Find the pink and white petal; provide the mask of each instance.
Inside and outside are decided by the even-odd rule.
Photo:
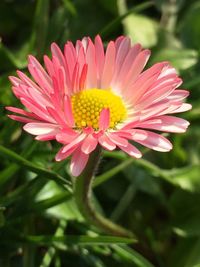
[[[20,98],[20,100],[25,107],[29,109],[29,110],[35,114],[42,120],[49,121],[47,122],[55,123],[56,121],[51,117],[50,117],[45,109],[37,107],[35,102],[34,104],[29,101],[26,101],[28,100],[24,98]]]
[[[56,139],[56,136],[58,132],[58,130],[55,130],[55,131],[48,134],[44,134],[36,136],[35,139],[41,141],[48,141]]]
[[[74,125],[74,120],[73,115],[71,102],[70,98],[66,95],[64,97],[64,112],[65,118],[69,127],[73,127]]]
[[[101,88],[105,88],[106,89],[110,87],[110,84],[112,79],[115,66],[115,58],[116,52],[114,42],[110,41],[108,45],[106,50],[105,61],[102,75],[101,80]]]
[[[7,115],[10,119],[24,123],[27,123],[37,121],[26,117],[14,115]]]
[[[189,125],[189,122],[181,118],[176,117],[172,116],[160,116],[162,117],[157,117],[154,119],[148,120],[138,124],[137,127],[142,128],[157,130],[166,132],[170,132],[181,133],[185,132]]]
[[[49,107],[47,107],[47,110],[51,117],[55,119],[56,123],[61,125],[63,127],[67,126],[64,116],[63,112],[62,110]]]
[[[86,81],[88,69],[88,65],[86,64],[85,63],[80,74],[79,83],[79,87],[80,91],[84,89],[86,86]]]
[[[188,103],[184,103],[182,104],[177,108],[171,111],[168,111],[168,113],[179,113],[187,111],[192,109],[192,105]]]
[[[19,108],[13,107],[7,106],[9,107],[5,107],[6,110],[22,115],[29,117],[31,117],[32,120],[32,118],[38,120],[41,119],[36,115],[30,112],[25,111],[25,110]]]
[[[98,139],[99,144],[105,149],[111,151],[115,149],[116,148],[116,144],[111,141],[106,134],[102,134],[104,135],[101,135]]]
[[[128,86],[128,85],[132,84],[138,77],[142,71],[146,64],[150,56],[150,51],[148,50],[144,50],[138,54],[131,67],[130,70],[126,70],[128,71],[126,75],[122,81],[123,82],[119,85],[126,90]]]
[[[104,130],[108,129],[110,122],[110,110],[109,108],[105,108],[101,111],[99,119],[99,129],[104,131]]]
[[[131,84],[127,90],[126,94],[128,99],[134,104],[136,104],[138,101],[152,85],[156,81],[160,74],[160,73],[167,63],[166,62],[163,62],[155,64],[153,66],[141,73],[136,81]]]
[[[32,88],[28,87],[27,90],[27,96],[33,101],[37,103],[37,102],[40,103],[40,107],[41,105],[44,109],[47,106],[52,106],[52,104],[48,96],[44,94],[43,94],[34,88]]]
[[[51,134],[53,132],[59,131],[59,126],[54,124],[39,122],[31,122],[24,125],[23,129],[29,133],[35,135]]]
[[[172,145],[169,140],[162,136],[162,135],[154,133],[149,131],[143,130],[135,129],[133,134],[133,138],[132,139],[136,142],[142,144],[142,145],[154,150],[162,152],[166,152],[171,150],[172,149]]]
[[[171,77],[171,80],[169,79],[162,82],[158,81],[157,85],[156,86],[152,85],[153,88],[152,89],[150,88],[149,87],[148,92],[146,92],[140,100],[140,103],[137,103],[142,107],[140,108],[144,108],[150,105],[160,101],[163,99],[166,99],[170,94],[174,92],[175,88],[179,86],[181,83],[182,82],[181,79],[175,77]]]
[[[69,77],[71,80],[72,76],[76,62],[76,52],[74,47],[72,43],[71,42],[67,42],[67,44],[65,44],[64,49],[64,53],[66,64],[68,68],[69,73]]]
[[[94,151],[98,143],[98,139],[96,138],[91,134],[89,134],[84,140],[81,147],[81,151],[85,153],[85,154],[89,154],[93,151]]]
[[[141,49],[141,45],[140,44],[136,44],[131,48],[129,48],[129,51],[125,51],[123,54],[121,51],[122,55],[120,59],[121,62],[117,62],[117,58],[116,61],[116,69],[114,79],[112,83],[113,84],[120,84],[120,80],[121,82],[127,74],[133,64],[134,61],[139,53],[140,53]]]
[[[8,77],[13,86],[17,86],[18,87],[22,82],[20,79],[14,76],[10,76]]]
[[[88,88],[96,88],[97,86],[97,69],[95,57],[95,49],[94,45],[90,39],[88,37],[88,43],[86,51],[86,62],[88,67],[87,71],[87,75],[86,86]]]
[[[51,76],[49,77],[55,76],[55,74],[52,61],[51,62],[50,58],[46,55],[45,54],[43,58],[45,66],[49,75]]]
[[[167,98],[168,99],[173,101],[176,100],[182,100],[189,96],[190,92],[189,94],[189,91],[180,89],[177,89],[171,93]]]
[[[63,153],[67,152],[72,147],[76,146],[82,143],[82,142],[86,137],[87,135],[84,133],[81,134],[80,133],[78,137],[77,137],[68,144],[63,148]]]
[[[60,65],[64,67],[65,70],[66,68],[66,62],[63,54],[60,49],[56,43],[52,43],[51,45],[51,49],[52,55],[58,58]]]
[[[131,43],[130,38],[123,38],[123,39],[120,44],[119,47],[116,47],[116,55],[115,66],[114,75],[112,80],[112,84],[115,84],[118,79],[119,74],[123,63],[126,57],[129,52],[131,45]]]
[[[29,64],[28,67],[29,71],[34,79],[40,87],[43,92],[48,95],[50,93],[53,91],[52,82],[46,79],[46,78],[41,71],[31,64]]]
[[[39,62],[34,56],[30,55],[29,54],[28,59],[29,64],[33,66],[33,67],[38,69],[41,73],[44,78],[47,82],[47,83],[51,84],[51,79],[42,66]]]
[[[69,128],[70,129],[65,129],[64,132],[59,132],[56,136],[56,140],[61,143],[64,144],[68,144],[78,137],[79,135],[80,134],[76,132]]]
[[[56,162],[57,161],[60,161],[65,159],[69,156],[76,150],[79,145],[78,143],[76,146],[71,147],[68,151],[64,152],[63,153],[63,148],[64,150],[65,146],[60,149],[57,153],[55,157]]]
[[[87,163],[89,158],[89,155],[82,152],[80,148],[79,148],[73,153],[70,166],[70,170],[72,174],[72,175],[76,177],[80,175],[86,166]]]
[[[167,61],[167,65],[163,69],[159,77],[160,78],[161,78],[170,74],[177,74],[175,67],[174,69]]]
[[[140,158],[142,157],[142,153],[134,146],[132,144],[128,143],[128,145],[126,147],[122,146],[118,146],[118,147],[129,155],[135,158]]]
[[[97,69],[97,85],[100,89],[100,81],[102,74],[105,60],[104,49],[102,41],[100,36],[98,34],[95,38],[95,53]]]
[[[22,80],[24,84],[30,87],[32,87],[38,90],[38,91],[42,91],[42,88],[41,88],[35,83],[26,75],[22,72],[18,70],[17,73],[21,80],[21,82]]]
[[[117,135],[117,133],[107,133],[107,135],[112,142],[116,144],[116,145],[122,147],[120,146],[125,147],[129,144],[128,143],[127,139],[124,138]]]

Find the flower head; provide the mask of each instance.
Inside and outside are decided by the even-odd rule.
[[[155,150],[163,152],[168,151],[173,147],[166,138],[152,130],[167,132],[185,132],[189,124],[186,120],[171,115],[191,109],[191,105],[183,102],[188,95],[188,90],[176,89],[182,82],[175,70],[168,62],[158,63],[143,71],[150,55],[150,50],[143,50],[140,44],[131,45],[129,38],[121,36],[114,41],[110,41],[105,51],[100,37],[96,36],[94,43],[87,37],[77,42],[75,46],[70,42],[66,42],[63,53],[55,43],[51,44],[52,59],[44,55],[44,69],[34,56],[29,56],[28,68],[33,79],[28,78],[23,72],[17,71],[18,77],[10,77],[15,95],[27,109],[25,110],[13,107],[6,108],[18,115],[8,115],[13,119],[25,123],[24,130],[36,136],[37,140],[45,141],[55,139],[63,145],[55,157],[58,162],[72,155],[70,168],[73,175],[78,176],[86,165],[90,153],[95,150],[96,146],[100,145],[105,149],[111,151],[118,147],[133,157],[140,158],[142,153],[129,141],[138,143]]]

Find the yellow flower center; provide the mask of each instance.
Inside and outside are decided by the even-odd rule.
[[[110,121],[109,128],[115,128],[116,125],[121,122],[125,119],[127,115],[127,111],[125,106],[120,97],[112,93],[111,91],[107,90],[98,89],[94,88],[95,89],[90,89],[82,91],[72,96],[71,101],[72,99],[72,110],[75,121],[75,124],[78,129],[90,126],[96,130],[98,130],[99,126],[99,119],[101,111],[105,108],[109,108],[110,112]]]

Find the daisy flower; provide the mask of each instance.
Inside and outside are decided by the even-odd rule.
[[[88,161],[89,156],[99,145],[107,150],[112,151],[118,148],[135,158],[139,158],[143,155],[133,144],[137,143],[157,151],[165,152],[172,149],[172,143],[156,131],[182,133],[186,131],[189,124],[186,120],[174,116],[173,114],[189,110],[192,106],[182,101],[189,95],[188,91],[176,88],[181,85],[182,81],[178,76],[175,69],[167,62],[160,62],[145,70],[144,69],[150,55],[150,51],[142,48],[140,44],[131,45],[129,37],[121,36],[114,41],[109,42],[105,51],[100,36],[96,36],[94,42],[88,37],[78,40],[75,46],[70,42],[66,42],[63,53],[55,43],[51,44],[52,58],[44,56],[44,67],[38,62],[36,58],[30,55],[28,62],[28,69],[33,79],[31,79],[21,71],[17,71],[18,77],[10,77],[13,92],[25,107],[26,110],[14,107],[7,107],[7,109],[16,114],[8,115],[12,119],[24,123],[24,130],[31,134],[35,135],[37,140],[44,141],[56,139],[62,146],[55,158],[59,161],[71,156],[71,162],[70,167],[72,175],[77,176],[82,172]]]

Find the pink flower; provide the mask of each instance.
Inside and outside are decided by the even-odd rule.
[[[34,56],[29,56],[28,69],[34,80],[29,79],[22,71],[17,71],[18,77],[10,77],[14,94],[26,108],[26,110],[13,107],[7,107],[8,110],[18,115],[8,115],[12,119],[25,123],[24,130],[36,136],[36,140],[45,141],[55,139],[63,145],[55,157],[58,162],[72,155],[70,168],[73,175],[78,176],[86,165],[90,153],[99,145],[110,151],[119,148],[133,157],[140,158],[142,153],[129,141],[136,142],[154,150],[165,152],[172,149],[172,145],[166,138],[152,130],[167,132],[185,132],[189,124],[186,120],[171,115],[191,109],[191,105],[182,101],[189,95],[188,90],[176,89],[182,82],[175,70],[168,62],[158,63],[143,71],[150,55],[150,50],[143,50],[140,44],[131,45],[129,38],[121,36],[114,41],[110,41],[105,52],[101,39],[98,35],[93,43],[89,37],[77,42],[75,46],[70,42],[65,43],[64,54],[54,42],[51,46],[52,59],[44,55],[45,70]]]

